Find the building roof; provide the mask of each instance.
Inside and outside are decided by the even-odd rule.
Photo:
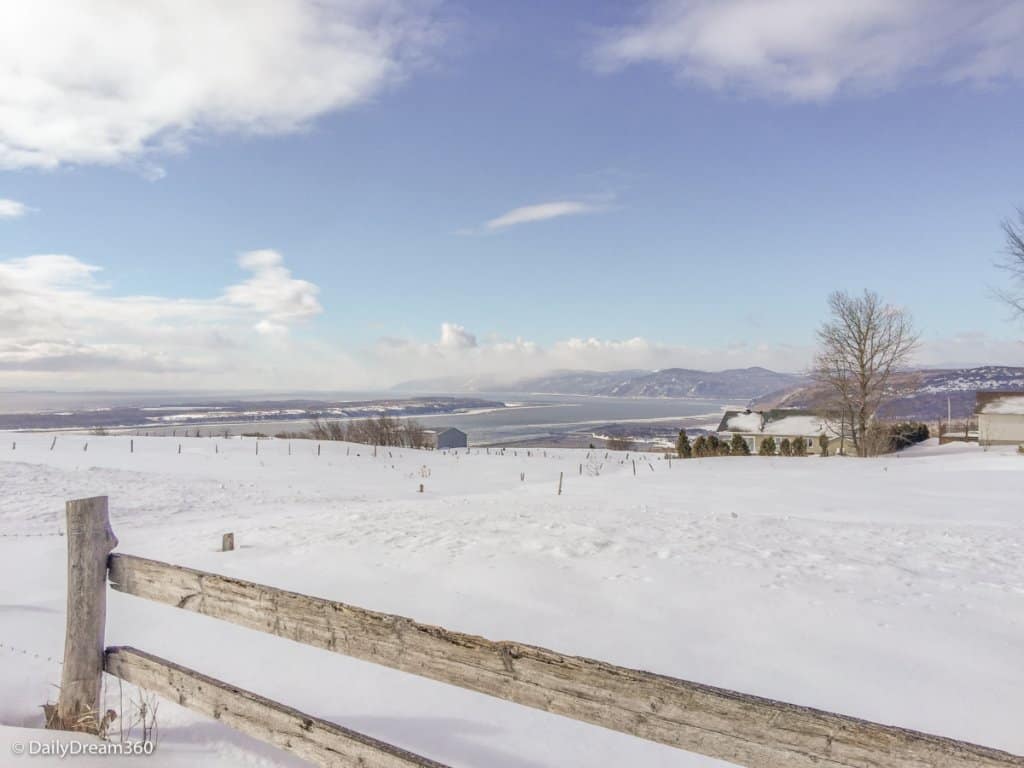
[[[976,392],[976,401],[975,414],[996,415],[1024,415],[1024,392],[994,391],[996,392]]]
[[[786,436],[816,437],[823,433],[838,437],[838,432],[819,416],[813,413],[799,409],[774,409],[765,412],[749,411],[726,411],[718,427],[718,432],[734,432],[742,434],[760,434]]]
[[[448,427],[440,430],[436,433],[438,436],[450,433],[457,433],[463,435],[467,434],[460,429],[452,427]]]

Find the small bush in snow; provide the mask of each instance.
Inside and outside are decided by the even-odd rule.
[[[730,442],[730,454],[734,456],[745,456],[750,455],[750,449],[746,442],[739,433],[734,434]]]
[[[692,448],[687,435],[685,429],[681,429],[676,444],[676,453],[679,458],[690,458],[692,455]]]
[[[800,437],[794,439],[792,442],[792,456],[807,456],[807,444],[805,438]]]
[[[772,456],[776,454],[777,448],[774,438],[769,436],[760,445],[758,453],[762,456]]]
[[[889,428],[891,439],[892,450],[901,450],[910,446],[928,439],[930,435],[928,427],[926,424],[919,422],[901,422],[891,425]]]
[[[793,456],[792,448],[792,444],[788,438],[783,438],[779,445],[779,454],[783,456]]]

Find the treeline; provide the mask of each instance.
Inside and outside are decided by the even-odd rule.
[[[324,441],[343,441],[390,447],[423,448],[431,447],[432,443],[425,428],[418,422],[412,419],[400,420],[383,414],[375,418],[347,421],[313,419],[309,430],[305,432],[279,433],[277,437],[300,439],[312,439]]]
[[[680,430],[676,445],[676,453],[679,458],[701,458],[717,456],[743,456],[750,455],[750,450],[743,438],[738,434],[734,434],[730,441],[721,440],[717,435],[711,434],[699,436],[691,443],[685,430]]]
[[[890,424],[875,422],[868,428],[858,448],[863,455],[877,455],[899,451],[928,439],[930,435],[927,424],[919,422],[902,422]],[[730,440],[722,440],[716,434],[701,435],[691,442],[684,428],[679,432],[675,453],[680,458],[700,458],[720,456],[751,456],[750,448],[741,434],[733,434]],[[810,446],[806,438],[782,438],[778,440],[769,435],[763,439],[758,447],[758,455],[765,456],[803,457],[808,455]],[[820,456],[827,456],[829,452],[829,440],[822,434],[818,440]]]

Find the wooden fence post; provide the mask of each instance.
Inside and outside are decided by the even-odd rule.
[[[66,502],[68,557],[66,636],[61,686],[56,710],[49,719],[48,727],[97,733],[102,719],[100,698],[103,672],[108,556],[118,543],[110,527],[107,496],[102,496]]]

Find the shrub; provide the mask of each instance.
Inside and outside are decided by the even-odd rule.
[[[737,433],[732,436],[730,443],[731,455],[736,456],[746,456],[750,455],[750,450],[748,445],[741,435]]]
[[[777,448],[774,438],[769,435],[761,444],[758,453],[762,456],[772,456],[776,454]]]
[[[410,419],[404,421],[381,415],[376,418],[351,421],[347,426],[339,420],[322,421],[318,418],[312,418],[310,431],[305,436],[316,440],[329,441],[347,441],[374,445],[400,447],[419,448],[427,447],[429,443],[425,428],[417,421]]]
[[[700,435],[695,440],[692,446],[692,456],[698,458],[705,457],[707,454],[707,440],[704,435]]]
[[[823,433],[819,435],[818,441],[820,453],[821,457],[827,457],[829,454],[829,440],[827,435],[823,432]]]
[[[692,448],[685,429],[681,429],[679,433],[676,445],[676,453],[679,458],[690,458],[692,455]]]
[[[901,450],[915,444],[922,442],[930,437],[928,426],[920,422],[901,422],[891,425],[889,428],[892,450]]]
[[[705,456],[715,456],[719,455],[721,442],[717,436],[713,434],[709,434],[706,438]]]
[[[718,450],[718,456],[731,456],[731,448],[729,443],[724,441],[719,441]]]
[[[807,443],[805,437],[797,437],[791,442],[792,456],[802,457],[807,455]]]
[[[783,438],[779,445],[779,454],[783,456],[792,456],[793,454],[791,441],[787,438]]]
[[[606,446],[609,450],[620,451],[627,451],[633,448],[633,442],[628,437],[618,436],[614,436],[606,438]]]

